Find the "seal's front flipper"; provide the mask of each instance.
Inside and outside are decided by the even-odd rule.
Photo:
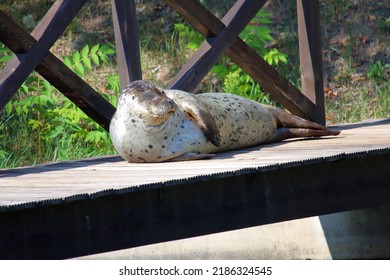
[[[215,154],[203,154],[191,152],[189,152],[184,154],[183,154],[179,156],[168,160],[169,161],[183,161],[196,160],[205,159],[209,159],[215,156]]]
[[[214,145],[218,147],[220,146],[220,135],[216,124],[214,118],[201,104],[196,101],[196,104],[192,104],[189,102],[185,104],[182,104],[185,112],[190,116],[201,129],[208,140]]]
[[[178,90],[165,90],[166,95],[170,98],[174,100],[183,110],[187,118],[189,118],[201,129],[208,141],[209,141],[218,148],[220,145],[220,136],[219,131],[213,116],[194,96],[193,94],[186,92]]]

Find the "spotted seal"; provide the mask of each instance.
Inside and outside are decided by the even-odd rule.
[[[213,93],[193,94],[178,90],[162,90],[144,80],[138,80],[131,83],[122,91],[118,101],[117,109],[110,123],[110,135],[115,148],[123,158],[130,162],[156,162],[201,159],[211,158],[215,153],[252,146],[260,144],[280,141],[287,138],[335,135],[339,133],[320,125],[295,116],[274,107],[260,104],[251,100],[233,94],[223,93]]]

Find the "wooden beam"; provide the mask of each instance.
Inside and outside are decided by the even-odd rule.
[[[86,0],[75,1],[57,0],[42,19],[33,31],[32,36],[38,41],[25,53],[17,53],[0,73],[0,106],[4,106],[11,98],[34,69],[39,65],[40,61],[44,58],[51,47],[69,24],[74,17],[81,8],[85,4]]]
[[[320,23],[319,0],[297,0],[298,26],[299,44],[301,75],[301,85],[303,94],[309,98],[316,105],[316,110],[314,120],[319,123],[325,125],[325,109],[323,83],[322,60],[321,40]]]
[[[88,84],[70,69],[66,66],[55,56],[49,51],[35,70],[73,102],[89,116],[108,131],[110,121],[116,109],[99,94]],[[4,13],[0,10],[0,40],[15,53],[17,53],[19,57],[28,52],[29,50],[37,41],[29,34]],[[4,93],[0,95],[0,109],[2,109],[9,100]],[[9,90],[7,94],[12,94]],[[2,72],[2,75],[7,74]]]
[[[117,56],[117,61],[121,87],[123,88],[132,81],[142,79],[142,75],[139,44],[137,18],[134,0],[112,0],[112,10]]]
[[[316,109],[313,103],[291,84],[263,59],[251,48],[244,42],[240,38],[236,38],[230,47],[225,50],[225,54],[235,63],[247,73],[269,93],[273,98],[284,106],[288,110],[292,113],[313,121],[316,114]],[[176,0],[166,0],[167,4],[178,13],[189,23],[206,37],[216,36],[225,26],[222,22],[196,1]]]
[[[245,27],[261,8],[267,0],[260,1],[256,0],[238,0],[226,15],[224,18],[225,26],[217,35],[208,37],[201,45],[200,47],[180,71],[168,87],[175,89],[180,89],[191,92],[195,89],[195,88],[215,64],[219,58],[238,36]]]

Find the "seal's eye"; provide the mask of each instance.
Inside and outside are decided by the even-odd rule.
[[[151,92],[146,92],[142,94],[142,99],[145,100],[150,100],[154,98],[155,96],[156,95]]]
[[[152,100],[156,98],[156,95],[154,93],[150,92],[143,92],[143,93],[138,95],[137,98],[138,101],[142,103],[144,102],[148,102],[148,103],[152,101]]]

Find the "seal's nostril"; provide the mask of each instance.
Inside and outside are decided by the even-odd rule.
[[[176,111],[177,107],[176,103],[171,99],[170,99],[166,101],[167,107],[169,107],[168,112],[174,113]]]
[[[175,107],[176,107],[176,103],[171,99],[166,100],[165,102],[168,106]]]

